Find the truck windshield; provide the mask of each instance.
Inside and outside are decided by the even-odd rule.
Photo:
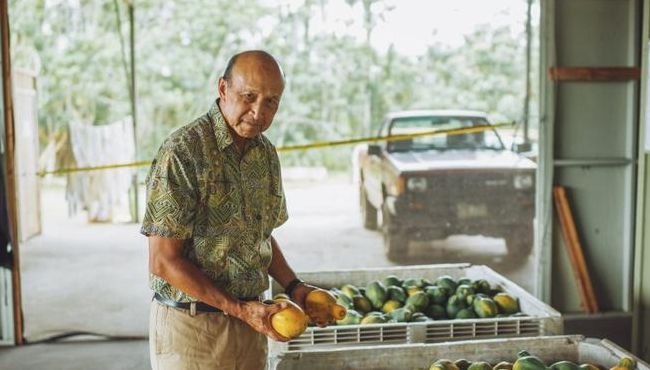
[[[479,150],[483,149],[494,150],[504,150],[504,145],[498,134],[492,127],[483,131],[464,134],[437,134],[396,141],[388,142],[388,151],[434,150]],[[395,118],[391,123],[389,134],[394,135],[411,134],[437,130],[445,130],[466,128],[489,125],[486,119],[481,117],[430,116],[423,117],[411,117]]]

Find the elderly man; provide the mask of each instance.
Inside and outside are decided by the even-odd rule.
[[[270,54],[258,50],[243,52],[232,57],[218,83],[218,98],[207,113],[172,133],[161,146],[147,178],[147,208],[141,231],[149,240],[150,285],[154,293],[150,318],[150,355],[153,369],[264,369],[266,362],[266,336],[276,340],[284,340],[270,326],[270,316],[286,307],[287,303],[265,304],[258,299],[268,285],[268,274],[284,287],[294,301],[303,306],[306,295],[315,288],[296,279],[271,232],[288,219],[278,157],[275,148],[262,133],[270,127],[279,106],[284,87],[284,76],[279,64]]]

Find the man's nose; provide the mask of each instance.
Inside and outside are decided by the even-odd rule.
[[[257,102],[259,103],[254,103],[251,105],[250,112],[253,117],[253,119],[257,121],[261,116],[263,107],[262,109],[261,103]]]

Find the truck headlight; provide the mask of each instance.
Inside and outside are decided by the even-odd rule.
[[[407,188],[409,191],[418,192],[423,192],[426,190],[427,186],[427,182],[426,178],[422,177],[411,177],[413,178],[408,178],[407,183]]]
[[[525,174],[527,175],[515,175],[513,181],[514,188],[519,189],[528,189],[532,187],[533,185],[533,176],[529,174]]]

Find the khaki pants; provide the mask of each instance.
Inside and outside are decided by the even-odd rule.
[[[151,304],[149,338],[151,366],[153,370],[265,370],[267,353],[267,340],[265,336],[255,331],[248,325],[236,318],[219,313],[204,313],[198,312],[194,315],[190,314],[189,310],[178,309],[161,304],[154,300]]]

